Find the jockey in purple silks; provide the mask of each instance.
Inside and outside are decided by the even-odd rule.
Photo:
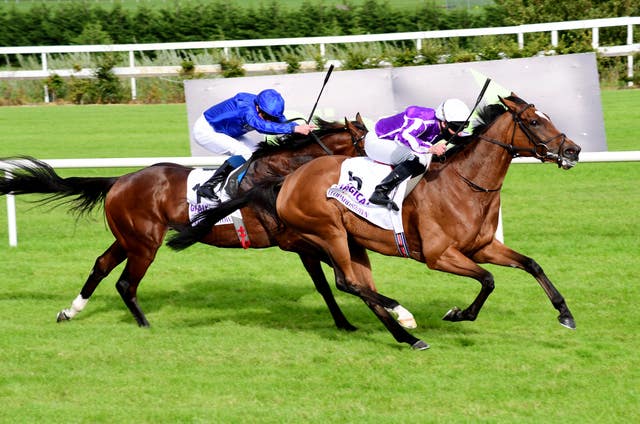
[[[288,122],[284,115],[285,102],[280,93],[272,89],[262,90],[258,95],[247,93],[240,93],[207,109],[196,121],[192,130],[192,134],[196,143],[215,154],[230,156],[216,171],[210,179],[199,187],[197,193],[201,196],[211,199],[215,203],[220,202],[214,188],[224,182],[231,171],[244,163],[255,150],[260,140],[246,134],[254,130],[262,134],[285,134],[294,133],[307,134],[314,129],[315,125],[299,124],[292,122]]]
[[[375,132],[368,132],[365,139],[365,151],[368,157],[375,161],[395,166],[390,174],[382,180],[373,193],[369,200],[373,204],[382,205],[397,211],[399,207],[389,198],[389,193],[407,178],[416,176],[424,173],[429,165],[433,154],[442,155],[446,150],[446,143],[436,143],[441,140],[448,140],[455,135],[460,136],[468,136],[463,127],[470,115],[470,110],[461,100],[452,98],[443,102],[435,109],[417,106],[409,106],[401,113],[379,119],[375,126]]]

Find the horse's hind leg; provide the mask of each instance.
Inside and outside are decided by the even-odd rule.
[[[413,349],[422,350],[429,348],[428,344],[408,333],[390,313],[387,306],[397,302],[378,293],[375,289],[370,270],[361,262],[366,253],[365,249],[359,246],[353,245],[345,251],[338,239],[337,244],[329,245],[329,254],[334,262],[334,271],[338,288],[361,298],[374,313],[392,335],[397,342],[409,344]]]
[[[405,308],[397,301],[381,294],[376,290],[371,271],[371,265],[366,250],[353,243],[350,243],[351,262],[352,268],[356,275],[359,281],[365,282],[372,290],[371,295],[375,297],[377,302],[385,308],[398,322],[403,327],[409,329],[413,329],[417,328],[417,324],[412,313]]]
[[[103,279],[107,277],[110,272],[126,258],[126,253],[120,244],[116,241],[100,256],[96,260],[90,273],[78,296],[73,301],[70,307],[61,311],[57,315],[57,322],[67,321],[70,320],[83,310],[92,294]]]
[[[137,289],[140,282],[154,258],[152,257],[148,259],[143,257],[135,256],[130,256],[123,272],[116,284],[116,288],[124,302],[136,320],[140,327],[149,327],[150,325],[138,302],[137,295]]]
[[[350,323],[345,316],[337,303],[322,269],[320,261],[312,257],[300,254],[300,257],[305,268],[311,277],[318,292],[323,298],[331,314],[337,328],[349,331],[355,331],[357,328]]]

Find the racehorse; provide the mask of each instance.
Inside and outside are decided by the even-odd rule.
[[[150,326],[137,300],[137,288],[152,262],[169,229],[186,229],[190,224],[186,194],[187,177],[193,168],[170,163],[159,163],[119,177],[62,178],[47,164],[32,158],[5,158],[0,164],[7,174],[0,178],[0,194],[22,194],[37,193],[50,194],[41,202],[46,203],[68,197],[67,204],[72,205],[71,211],[80,215],[88,213],[103,201],[106,220],[116,240],[96,261],[80,293],[68,308],[58,312],[57,322],[71,319],[82,310],[101,281],[117,266],[126,260],[126,265],[116,284],[118,292],[140,326]],[[237,190],[241,194],[263,178],[285,175],[315,157],[331,154],[354,156],[363,154],[362,141],[367,131],[359,113],[354,121],[332,122],[316,119],[319,128],[306,137],[298,134],[282,136],[275,143],[263,141],[250,159],[248,167]],[[323,253],[314,247],[285,235],[282,243],[260,211],[244,208],[242,212],[244,224],[253,248],[262,248],[280,245],[283,249],[297,252],[316,287],[325,300],[337,327],[351,331],[355,328],[347,321],[337,304],[319,263]],[[220,247],[243,247],[232,223],[209,228],[203,243]]]
[[[479,112],[479,122],[475,125],[471,136],[447,153],[444,161],[434,163],[403,202],[402,220],[406,233],[409,258],[425,263],[431,269],[473,278],[481,284],[481,290],[472,303],[464,310],[454,307],[442,318],[449,321],[474,321],[485,301],[494,288],[493,275],[477,264],[485,263],[518,268],[530,273],[542,287],[559,314],[559,324],[575,330],[575,321],[564,299],[535,260],[511,249],[495,238],[499,218],[500,190],[512,159],[517,156],[534,157],[544,162],[551,162],[566,170],[578,162],[580,147],[557,129],[548,116],[512,93],[498,104],[484,106]],[[361,298],[388,329],[398,343],[406,343],[419,351],[430,346],[406,331],[389,312],[388,299],[377,292],[372,278],[366,248],[390,256],[401,256],[394,239],[394,232],[376,226],[350,211],[342,204],[327,196],[327,190],[339,180],[341,164],[348,158],[334,156],[317,158],[290,174],[282,181],[255,188],[244,196],[245,201],[275,212],[284,225],[327,253],[332,263],[338,288]]]

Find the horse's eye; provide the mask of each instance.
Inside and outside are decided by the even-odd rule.
[[[533,126],[538,126],[539,123],[538,120],[534,119],[530,121],[530,125]]]

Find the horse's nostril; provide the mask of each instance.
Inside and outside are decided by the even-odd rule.
[[[563,155],[564,157],[571,158],[576,158],[577,160],[580,151],[579,149],[575,149],[571,148],[573,149],[565,149]]]

